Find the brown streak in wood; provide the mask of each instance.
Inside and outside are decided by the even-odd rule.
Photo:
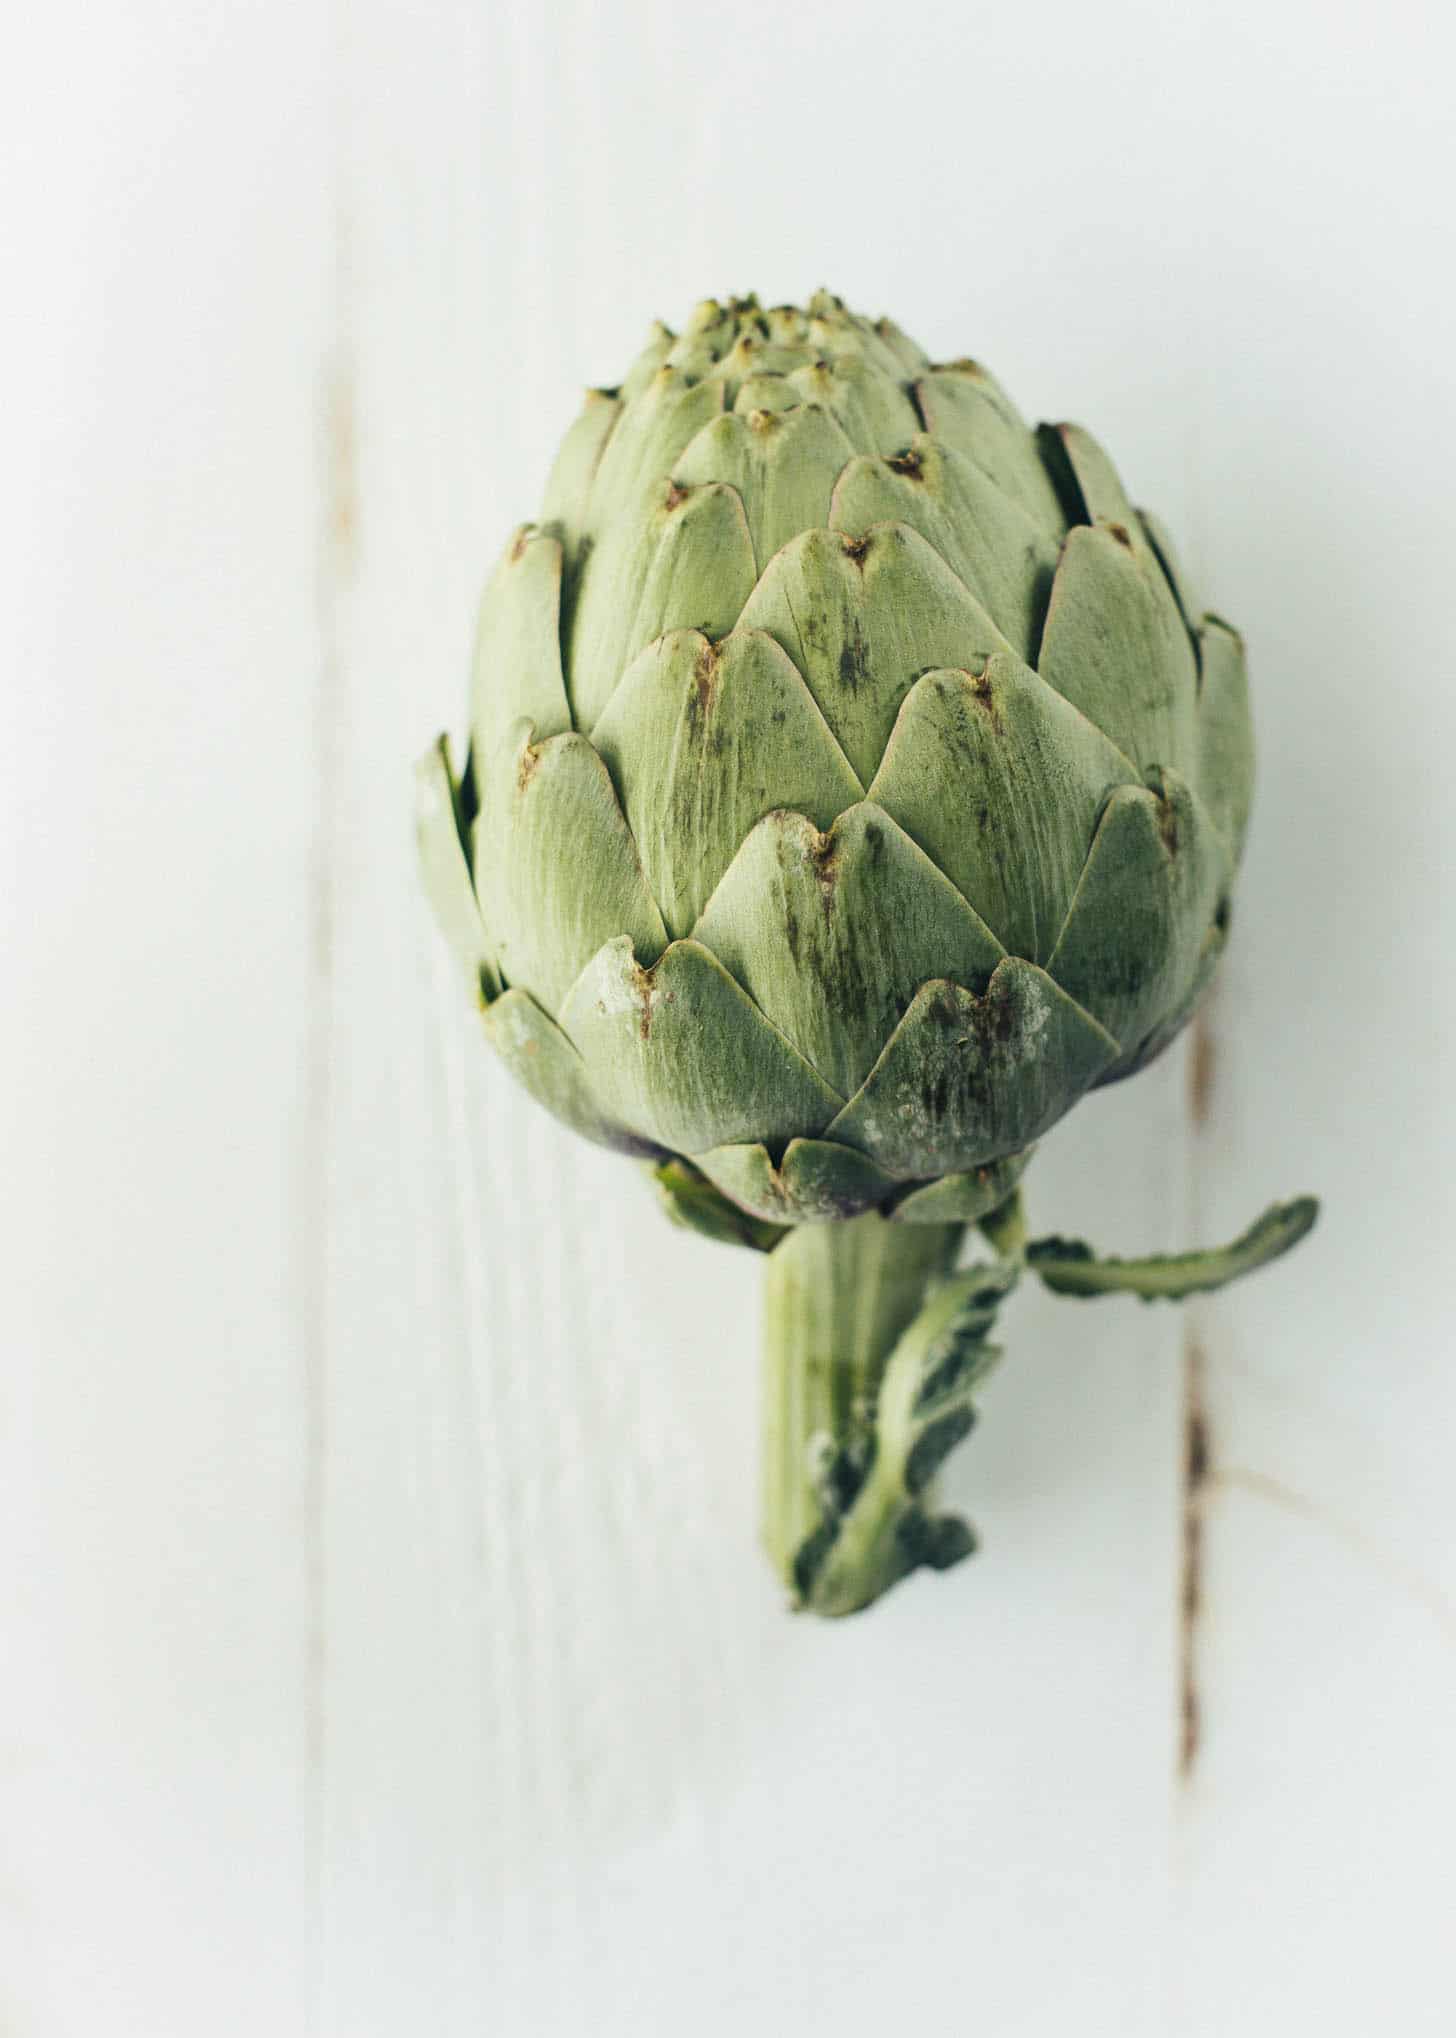
[[[1200,1745],[1202,1721],[1198,1676],[1198,1640],[1203,1601],[1203,1507],[1211,1473],[1211,1437],[1206,1395],[1207,1357],[1193,1330],[1185,1336],[1183,1359],[1184,1406],[1183,1437],[1182,1551],[1179,1604],[1179,1711],[1180,1715],[1179,1778],[1186,1783],[1194,1770]]]
[[[1212,1442],[1207,1396],[1208,1356],[1191,1319],[1185,1330],[1183,1352],[1183,1440],[1181,1564],[1178,1618],[1179,1744],[1178,1777],[1185,1786],[1196,1768],[1203,1730],[1202,1705],[1199,1684],[1199,1639],[1205,1599],[1204,1513],[1212,1471]],[[1199,1139],[1210,1118],[1217,1071],[1216,1037],[1206,1005],[1193,1024],[1187,1068],[1187,1104],[1192,1141],[1192,1162],[1196,1171]]]
[[[1195,1133],[1202,1131],[1208,1123],[1217,1068],[1216,1039],[1206,1012],[1198,1017],[1193,1026],[1188,1064],[1188,1104],[1191,1123]]]

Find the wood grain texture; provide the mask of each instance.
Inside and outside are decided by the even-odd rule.
[[[0,1413],[0,2028],[21,2038],[264,2032],[313,2038],[604,2038],[966,2022],[1004,2038],[1448,2031],[1456,1630],[1455,1381],[1441,1256],[1455,1115],[1444,1043],[1453,834],[1440,760],[1456,740],[1441,545],[1456,419],[1432,350],[1454,307],[1436,246],[1450,167],[1431,16],[1280,1],[1247,22],[1216,9],[899,10],[890,36],[866,0],[820,15],[741,0],[731,23],[658,4],[258,6],[210,23],[150,0],[110,30],[56,19],[10,129],[36,320],[14,367],[26,495],[5,547],[23,565],[5,804],[6,1107],[7,1381]],[[677,323],[709,291],[799,296],[824,282],[944,354],[983,357],[1031,415],[1083,418],[1183,540],[1193,575],[1250,638],[1263,768],[1236,935],[1190,1101],[1186,1053],[1079,1107],[1028,1177],[1033,1222],[1134,1252],[1229,1235],[1275,1194],[1323,1190],[1325,1223],[1294,1262],[1189,1311],[1024,1294],[946,1499],[978,1523],[984,1554],[836,1629],[791,1621],[755,1548],[759,1270],[752,1258],[667,1229],[634,1171],[546,1122],[489,1058],[416,894],[408,767],[441,724],[461,725],[474,605],[585,384],[617,377],[655,314]]]
[[[561,2033],[882,2023],[941,1945],[973,1946],[977,1995],[993,2028],[1016,2028],[1035,1969],[1042,2029],[1079,2007],[1095,2026],[1154,2029],[1158,1985],[1134,1949],[1158,1938],[1167,1899],[1177,1541],[1178,1322],[1122,1304],[1086,1316],[1028,1296],[1008,1326],[1016,1353],[956,1482],[990,1552],[952,1581],[917,1581],[868,1621],[836,1633],[789,1622],[755,1548],[758,1268],[667,1230],[631,1172],[543,1123],[485,1056],[447,970],[426,1005],[431,943],[397,840],[402,760],[462,710],[468,623],[491,554],[533,502],[579,383],[613,379],[654,313],[680,319],[701,294],[748,285],[800,295],[822,276],[871,307],[896,302],[897,190],[866,191],[825,246],[784,219],[774,193],[818,177],[808,135],[773,166],[737,159],[729,137],[753,129],[757,73],[744,48],[716,60],[707,140],[681,98],[690,52],[644,9],[603,29],[586,9],[486,38],[468,11],[431,47],[391,8],[356,8],[351,45],[353,332],[359,400],[360,576],[349,604],[345,814],[350,878],[337,947],[335,1347],[331,1365],[325,2029],[392,2033],[426,2002],[434,2030]],[[1038,1211],[1071,1226],[1097,1206],[1113,1243],[1175,1243],[1184,1178],[1181,1079],[1176,1063],[1131,1092],[1095,1100],[1039,1170]],[[911,302],[941,352],[994,343],[973,281],[918,278]],[[1127,395],[1121,440],[1176,515],[1186,469],[1159,416]],[[873,85],[854,47],[831,57],[831,83],[867,105]],[[927,1986],[952,2001],[954,1956]],[[653,246],[654,208],[674,231]]]
[[[1201,471],[1207,504],[1246,502],[1245,515],[1203,513],[1202,565],[1250,639],[1262,760],[1241,919],[1213,1019],[1209,1110],[1198,1153],[1199,1222],[1215,1231],[1263,1187],[1318,1185],[1327,1198],[1322,1226],[1288,1276],[1252,1282],[1197,1313],[1206,1366],[1209,1473],[1203,1505],[1204,1591],[1198,1650],[1204,1733],[1188,1795],[1182,1964],[1189,2031],[1368,2028],[1375,2021],[1435,2035],[1456,2021],[1456,1987],[1441,1949],[1456,1902],[1448,1837],[1456,1796],[1456,1498],[1448,1468],[1456,1418],[1449,1283],[1434,1267],[1450,1229],[1453,1092],[1443,1016],[1451,1001],[1452,821],[1445,762],[1456,736],[1450,672],[1456,643],[1440,559],[1451,520],[1444,474],[1456,443],[1456,393],[1430,364],[1432,335],[1449,316],[1449,283],[1425,259],[1451,157],[1423,72],[1415,10],[1400,10],[1382,27],[1339,13],[1315,49],[1287,31],[1270,36],[1230,125],[1229,218],[1262,218],[1258,236],[1222,221],[1215,254],[1227,301],[1251,308],[1259,364],[1229,395],[1214,331],[1205,335]],[[1398,229],[1381,232],[1347,140],[1358,122],[1384,160],[1386,188],[1401,192]],[[1280,127],[1293,92],[1302,108],[1293,148]],[[1352,388],[1380,386],[1379,405],[1348,401]]]
[[[269,4],[215,18],[154,4],[84,18],[71,8],[27,20],[7,70],[6,262],[13,288],[4,328],[7,410],[4,953],[3,1399],[0,1403],[0,2028],[18,2038],[302,2028],[305,2000],[306,1587],[299,1559],[307,1459],[306,1389],[320,1275],[308,1042],[315,977],[318,400],[329,253],[323,11]]]

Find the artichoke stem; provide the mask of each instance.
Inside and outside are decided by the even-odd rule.
[[[865,1606],[920,1563],[942,1567],[967,1553],[973,1542],[963,1523],[927,1513],[925,1481],[916,1481],[913,1449],[938,1417],[945,1450],[971,1426],[970,1410],[929,1409],[922,1389],[928,1347],[911,1351],[917,1318],[941,1338],[933,1354],[944,1371],[946,1315],[926,1296],[965,1285],[946,1282],[966,1227],[894,1223],[872,1213],[850,1221],[800,1226],[768,1254],[765,1363],[763,1531],[768,1553],[797,1605],[822,1613],[846,1613]],[[891,1411],[885,1373],[893,1355],[905,1379]],[[934,1436],[919,1453],[921,1463],[939,1462]]]

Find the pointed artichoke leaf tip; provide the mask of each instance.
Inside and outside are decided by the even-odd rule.
[[[731,1201],[684,1158],[675,1156],[648,1168],[668,1221],[710,1240],[745,1247],[758,1252],[770,1252],[790,1228],[756,1218]]]
[[[473,879],[468,820],[461,784],[454,774],[449,737],[442,733],[418,761],[414,772],[416,848],[421,881],[437,925],[465,971],[479,1005],[487,1006],[502,988],[495,956],[482,917]]]

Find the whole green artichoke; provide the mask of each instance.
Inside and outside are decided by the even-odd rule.
[[[790,1423],[786,1463],[770,1470],[770,1543],[801,1601],[841,1611],[822,1585],[865,1493],[898,1461],[880,1528],[894,1547],[855,1557],[841,1598],[857,1605],[917,1561],[945,1562],[967,1544],[924,1506],[938,1407],[887,1439],[888,1372],[930,1286],[932,1315],[965,1224],[989,1218],[1006,1267],[1026,1257],[1008,1203],[1032,1145],[1088,1089],[1135,1072],[1168,1044],[1198,1006],[1222,951],[1251,794],[1252,752],[1242,641],[1196,604],[1160,525],[1131,505],[1107,456],[1078,426],[1028,428],[992,377],[969,359],[936,366],[889,321],[867,322],[822,293],[804,310],[708,300],[678,336],[658,325],[620,389],[593,391],[557,456],[540,521],[517,530],[486,593],[476,651],[468,760],[458,782],[443,738],[421,767],[421,849],[434,905],[478,992],[488,1037],[531,1094],[587,1138],[655,1161],[676,1214],[713,1234],[772,1249],[771,1348],[785,1365],[804,1337],[808,1259],[831,1255],[810,1283],[819,1299],[895,1288],[880,1261],[905,1262],[905,1293],[855,1361],[828,1354],[841,1379],[814,1433]],[[1064,1286],[1086,1249],[1046,1246],[1032,1259]],[[908,1368],[920,1380],[940,1362],[927,1349]],[[794,1226],[838,1227],[795,1245]]]

